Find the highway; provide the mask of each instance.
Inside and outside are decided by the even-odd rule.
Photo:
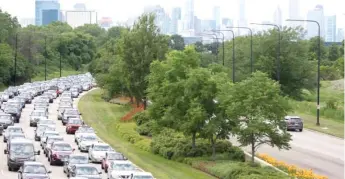
[[[267,145],[263,145],[258,149],[257,153],[264,153],[269,155],[273,157],[278,160],[286,162],[286,163],[295,165],[299,167],[307,169],[311,169],[317,174],[325,175],[330,179],[344,179],[344,140],[342,139],[312,131],[306,129],[302,132],[290,132],[292,136],[292,141],[290,142],[291,148],[290,150],[283,150],[279,151],[277,148],[273,148]],[[234,145],[239,145],[236,141],[236,139],[232,138],[231,141]],[[246,151],[250,153],[250,146],[242,148]]]
[[[74,141],[74,135],[67,135],[65,131],[65,127],[61,123],[61,121],[57,120],[57,113],[59,97],[53,101],[55,102],[49,105],[49,118],[55,120],[56,124],[56,130],[60,132],[60,135],[64,137],[64,141],[69,142],[75,150],[74,153],[80,153],[76,144]],[[50,165],[41,148],[39,142],[35,141],[35,150],[41,150],[41,155],[37,156],[36,160],[44,164],[48,170],[53,171],[50,175],[50,179],[67,179],[67,176],[63,172],[62,166],[50,166]],[[23,109],[20,121],[20,123],[15,123],[15,125],[19,125],[23,128],[26,138],[30,139],[34,141],[34,127],[29,127],[29,116],[33,109],[33,104],[26,104],[26,107]],[[7,157],[3,153],[5,146],[6,148],[6,143],[3,143],[1,139],[0,146],[0,152],[1,150],[0,159],[3,162],[0,162],[0,178],[5,179],[5,178],[10,179],[15,179],[19,176],[17,172],[12,172],[8,171],[7,164]],[[98,167],[99,171],[102,171],[102,178],[107,178],[105,174],[101,169],[100,164],[93,164]],[[74,107],[77,107],[77,103],[80,99],[74,99]],[[82,96],[85,92],[79,95]],[[84,154],[87,155],[87,153]]]

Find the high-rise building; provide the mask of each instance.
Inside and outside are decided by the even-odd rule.
[[[274,14],[273,23],[281,27],[282,25],[282,12],[280,6],[278,6],[275,11]]]
[[[342,42],[344,39],[344,29],[340,28],[338,28],[337,33],[337,42]]]
[[[324,14],[323,6],[321,5],[317,5],[314,9],[309,11],[307,17],[307,19],[317,21],[320,25],[320,29],[321,37],[324,38],[325,36],[325,34],[324,17],[325,19]],[[317,36],[318,36],[318,27],[316,23],[307,23],[307,38],[311,38]]]
[[[111,17],[102,17],[98,22],[100,26],[101,27],[105,29],[108,29],[112,27],[113,22]]]
[[[186,2],[184,12],[184,22],[185,20],[184,30],[187,30],[194,29],[194,0],[186,0]]]
[[[202,33],[203,32],[201,24],[201,19],[199,19],[196,15],[194,18],[194,29],[196,34]]]
[[[289,19],[301,19],[300,15],[299,0],[289,0]],[[303,26],[304,23],[302,22],[294,22],[292,21],[288,24],[292,27]]]
[[[216,22],[216,29],[219,30],[220,30],[221,26],[221,21],[220,12],[220,8],[219,6],[215,6],[213,9],[213,20],[217,21]]]
[[[33,18],[23,18],[19,20],[19,22],[22,27],[26,27],[30,25],[35,25],[35,19]]]
[[[216,21],[214,20],[201,20],[201,30],[204,31],[210,31],[216,28]]]
[[[37,26],[46,25],[54,21],[56,21],[60,20],[60,5],[58,1],[59,0],[36,0],[35,3],[35,23]],[[43,20],[44,18],[44,22],[43,24]]]
[[[164,34],[168,34],[169,32],[170,23],[170,19],[168,15],[166,14],[165,9],[158,5],[156,6],[148,6],[144,8],[144,12],[147,13],[153,13],[155,16],[155,22],[156,26],[160,29],[160,33]]]
[[[336,36],[337,38],[336,33],[337,28],[336,25],[336,15],[332,15],[334,16],[326,16],[325,21],[325,41],[328,42],[336,42]]]
[[[86,24],[93,24],[97,23],[97,13],[93,11],[89,10],[87,10],[85,4],[82,4],[78,3],[74,5],[74,9],[73,10],[69,10],[65,12],[65,20],[70,26],[74,28],[80,26],[82,26]]]
[[[173,34],[177,34],[178,32],[178,21],[181,20],[181,9],[180,7],[176,7],[172,9],[171,20],[171,28],[170,33]]]
[[[245,27],[247,26],[246,14],[245,10],[246,2],[245,0],[239,0],[239,17],[238,26]],[[238,33],[238,35],[244,35],[244,33],[242,33],[242,30],[244,29],[237,29]]]
[[[227,18],[223,18],[222,21],[221,29],[225,29],[230,26],[230,27],[233,26],[234,26],[233,21],[232,19]],[[232,39],[232,33],[228,31],[224,31],[223,34],[224,32],[224,36],[226,40]]]

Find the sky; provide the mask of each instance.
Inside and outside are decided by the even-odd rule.
[[[161,5],[169,14],[173,7],[181,7],[183,12],[185,0],[125,0],[121,1],[117,0],[60,0],[61,8],[63,10],[72,10],[75,3],[85,3],[88,10],[94,10],[98,12],[98,17],[112,17],[114,22],[121,21],[125,21],[129,18],[135,17],[141,14],[145,6],[154,5]],[[273,21],[273,14],[278,5],[282,9],[283,19],[288,19],[288,0],[246,0],[246,18],[249,23],[254,22]],[[212,19],[212,10],[214,6],[220,6],[221,10],[221,17],[225,17],[236,20],[238,16],[238,0],[194,0],[195,4],[195,14],[201,19]],[[302,18],[306,17],[308,11],[314,8],[318,4],[323,5],[325,15],[337,15],[337,25],[340,29],[345,27],[345,0],[300,0],[300,14]],[[0,0],[0,8],[19,18],[34,18],[35,8],[35,0]]]

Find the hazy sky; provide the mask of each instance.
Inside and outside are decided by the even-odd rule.
[[[134,17],[141,14],[145,6],[158,4],[165,8],[170,13],[171,9],[176,6],[184,8],[185,0],[121,0],[123,1],[115,0],[60,0],[61,8],[63,10],[72,10],[74,3],[85,3],[88,9],[97,10],[99,17],[108,16],[113,18],[113,21],[124,21],[131,17]],[[288,18],[288,0],[246,0],[246,15],[248,22],[253,22],[272,21],[274,12],[278,5],[281,7],[283,14],[283,19]],[[195,14],[202,19],[210,19],[212,16],[212,6],[221,6],[221,16],[230,18],[236,20],[238,15],[238,0],[194,0],[195,4]],[[304,18],[309,10],[314,8],[318,3],[324,6],[325,15],[337,15],[337,27],[345,27],[345,0],[300,0],[300,15]],[[0,0],[0,8],[20,18],[33,18],[35,10],[35,0]]]

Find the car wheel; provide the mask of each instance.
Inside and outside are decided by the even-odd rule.
[[[51,167],[52,166],[54,165],[52,160],[49,161]]]
[[[108,173],[108,169],[106,168],[104,168],[105,173]]]
[[[12,171],[12,169],[9,165],[8,167],[8,171]]]
[[[34,127],[33,126],[30,122],[30,127]]]
[[[103,162],[101,165],[101,169],[105,169],[103,165]]]
[[[298,131],[302,132],[303,130],[303,128]]]

